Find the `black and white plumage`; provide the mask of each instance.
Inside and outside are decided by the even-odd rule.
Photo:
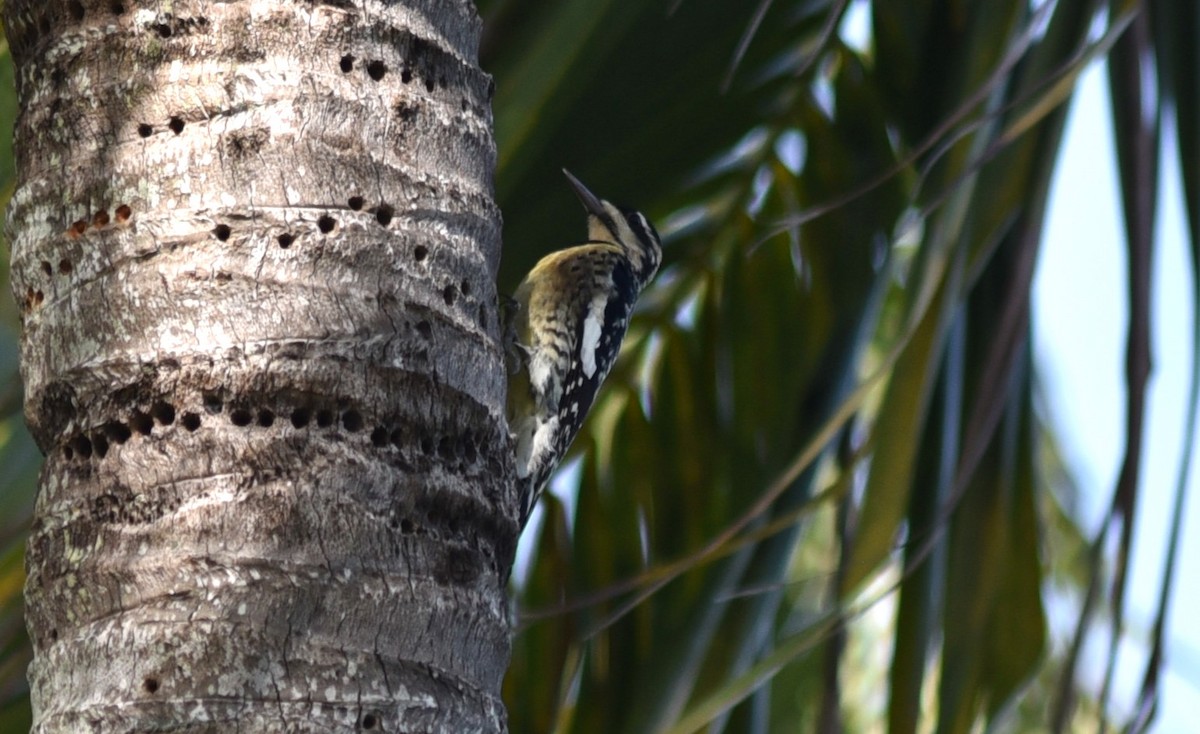
[[[644,215],[597,198],[570,173],[563,170],[587,212],[588,241],[543,257],[519,284],[506,332],[516,364],[510,370],[507,407],[509,426],[514,438],[517,472],[521,490],[520,527],[524,527],[547,479],[571,444],[617,356],[637,297],[658,271],[662,253],[659,236]]]

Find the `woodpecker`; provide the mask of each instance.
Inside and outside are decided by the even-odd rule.
[[[506,312],[506,336],[510,370],[506,413],[514,441],[520,494],[520,528],[523,529],[547,479],[562,458],[583,423],[600,386],[617,357],[636,299],[660,268],[662,251],[658,233],[643,214],[595,197],[573,174],[563,171],[587,213],[587,241],[543,257],[518,286]]]

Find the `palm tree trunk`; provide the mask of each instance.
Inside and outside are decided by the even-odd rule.
[[[436,0],[330,2],[73,0],[7,0],[4,18],[17,67],[21,113],[15,135],[19,179],[9,212],[13,286],[23,312],[22,356],[28,421],[46,457],[28,553],[27,616],[36,654],[30,672],[36,731],[494,731],[506,728],[499,688],[510,655],[506,581],[516,537],[511,461],[503,419],[504,379],[493,303],[501,227],[493,198],[490,81],[475,62],[480,25],[471,3]]]

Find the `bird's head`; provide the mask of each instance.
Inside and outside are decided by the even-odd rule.
[[[662,250],[659,235],[645,215],[635,210],[618,206],[596,196],[569,172],[564,169],[564,173],[587,212],[589,242],[607,242],[618,245],[625,251],[640,286],[647,284],[656,274],[662,258]]]

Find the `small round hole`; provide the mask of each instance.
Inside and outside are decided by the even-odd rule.
[[[235,426],[242,427],[248,426],[252,420],[252,416],[249,410],[241,408],[234,408],[230,414],[230,420]]]
[[[260,427],[268,428],[274,425],[275,415],[270,409],[261,409],[258,414],[257,418],[257,422]]]
[[[92,225],[97,228],[107,226],[111,220],[107,210],[102,209],[94,213],[92,219]]]
[[[339,67],[343,73],[348,73],[353,70],[354,57],[349,54],[345,54],[340,58]]]
[[[153,427],[153,421],[150,415],[139,410],[135,410],[130,418],[129,423],[133,431],[141,435],[150,435]]]
[[[356,196],[349,197],[348,204],[349,208],[354,211],[358,211],[362,209],[364,205],[364,200],[362,196]]]
[[[331,232],[336,225],[336,220],[332,217],[328,215],[322,215],[317,222],[319,230],[323,233],[327,234]]]
[[[290,419],[293,426],[298,429],[306,426],[311,421],[311,411],[307,408],[296,408],[292,413]]]
[[[322,428],[326,428],[333,425],[335,417],[333,411],[328,409],[319,409],[316,414],[316,422],[318,427]]]
[[[452,306],[455,302],[458,293],[457,288],[453,285],[446,285],[443,291],[443,299],[447,306]]]
[[[119,2],[113,2],[110,7],[112,13],[116,15],[120,15],[125,13],[125,7],[123,3]]]
[[[276,238],[281,249],[288,249],[294,242],[294,236],[289,233],[282,233]]]
[[[372,713],[367,713],[362,718],[362,728],[365,730],[373,729],[377,727],[378,723],[378,719],[376,715]]]
[[[471,286],[468,280],[464,279],[461,283],[459,287],[461,292],[464,296],[469,296],[471,291]]]
[[[419,262],[423,261],[427,257],[428,253],[428,248],[422,245],[419,245],[414,248],[413,255],[414,259]]]
[[[85,436],[81,434],[71,439],[71,446],[78,455],[83,459],[91,458],[92,452],[92,442]]]
[[[167,23],[160,23],[155,26],[155,29],[163,39],[170,38],[173,33],[172,28]]]
[[[143,682],[143,687],[144,691],[150,694],[156,693],[160,689],[160,684],[157,678],[153,677],[146,677]]]
[[[86,231],[88,227],[88,221],[84,219],[80,219],[72,224],[71,229],[76,235],[83,235]]]
[[[181,418],[181,423],[185,429],[191,432],[197,431],[201,424],[201,418],[197,413],[191,412],[186,412]]]
[[[85,10],[82,4],[79,0],[72,0],[68,4],[68,9],[73,19],[78,22],[83,20],[85,16]]]
[[[53,268],[50,262],[46,261],[41,261],[40,265],[41,269],[45,275],[49,276],[53,274]]]
[[[169,119],[168,127],[174,134],[179,135],[183,131],[185,124],[181,118],[177,116],[174,116]]]
[[[231,234],[231,228],[225,224],[219,224],[213,229],[213,233],[219,241],[227,241]]]
[[[419,334],[425,339],[430,339],[432,335],[432,329],[430,323],[424,320],[417,322],[416,327]]]
[[[411,69],[406,68],[402,70],[401,79],[404,84],[407,84],[411,82],[413,78],[413,75]]]
[[[360,413],[355,410],[348,410],[343,414],[342,419],[343,427],[350,432],[358,432],[363,426],[363,419]]]
[[[380,427],[376,427],[371,434],[371,439],[372,445],[378,448],[382,448],[386,446],[388,442],[388,432],[386,428]]]
[[[150,124],[146,123],[140,123],[137,128],[138,135],[143,138],[149,138],[153,133],[153,128]]]
[[[367,72],[370,78],[375,81],[379,81],[385,76],[387,69],[385,63],[380,60],[371,60],[367,66]]]
[[[394,211],[393,207],[387,204],[381,204],[378,208],[376,214],[377,222],[382,226],[388,226],[392,220],[394,215]]]
[[[161,425],[165,426],[170,425],[174,422],[176,415],[175,408],[170,404],[160,400],[151,406],[151,416]]]
[[[223,411],[223,401],[217,394],[211,393],[203,395],[203,404],[206,411],[211,414],[217,414]]]
[[[106,424],[102,429],[109,440],[119,444],[123,444],[131,437],[132,432],[126,424],[114,421]]]
[[[117,223],[123,223],[129,220],[133,214],[130,206],[126,204],[123,204],[118,206],[115,211]]]
[[[98,458],[104,458],[107,454],[109,447],[108,440],[101,434],[94,434],[91,439],[94,450]]]

